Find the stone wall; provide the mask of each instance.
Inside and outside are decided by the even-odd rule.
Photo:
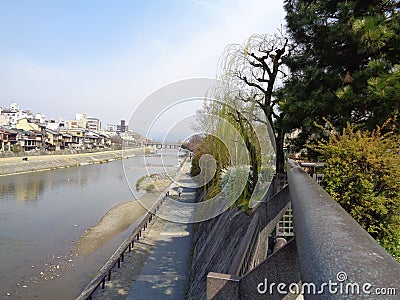
[[[227,210],[222,214],[212,219],[200,223],[195,232],[193,239],[193,245],[194,245],[192,262],[189,277],[188,299],[206,299],[206,277],[209,272],[227,273],[233,258],[236,253],[241,239],[245,234],[251,220],[250,216],[236,208],[232,208]]]

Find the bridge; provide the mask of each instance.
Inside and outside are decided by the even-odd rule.
[[[169,143],[157,142],[154,141],[150,142],[145,142],[143,145],[146,147],[154,147],[158,149],[177,149],[181,148],[182,145],[179,143]]]

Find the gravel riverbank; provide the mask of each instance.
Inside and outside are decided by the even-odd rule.
[[[69,167],[74,167],[91,164],[100,163],[104,163],[115,160],[122,159],[122,157],[131,157],[137,155],[142,155],[146,150],[146,154],[154,149],[150,148],[136,148],[132,149],[100,152],[92,153],[78,154],[56,155],[28,156],[28,160],[24,160],[20,157],[16,157],[0,158],[0,176],[12,175],[17,174],[33,172],[50,170]]]

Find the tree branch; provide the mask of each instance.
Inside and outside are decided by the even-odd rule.
[[[255,83],[248,80],[246,76],[244,76],[240,78],[242,80],[248,85],[252,87],[254,87],[261,91],[261,92],[265,94],[266,92],[266,90],[258,84]]]
[[[256,56],[254,53],[250,53],[251,58],[252,57],[262,65],[261,68],[267,72],[269,77],[270,76],[272,75],[271,70],[268,65],[265,61],[269,58],[269,55],[267,55],[260,57]]]

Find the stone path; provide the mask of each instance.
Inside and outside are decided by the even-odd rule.
[[[193,224],[179,223],[164,221],[164,225],[160,233],[157,241],[146,263],[137,277],[128,294],[127,299],[184,299],[186,290],[190,261],[193,231]],[[177,181],[185,182],[180,202],[195,202],[195,194],[193,190],[187,187],[191,184],[195,186],[195,182],[190,182],[190,177],[188,174],[188,162],[182,169],[182,172]],[[178,212],[170,209],[170,205],[167,201],[163,208],[163,215],[167,215],[172,216],[178,214],[182,217],[186,215],[188,220],[191,214],[190,208]],[[176,197],[175,190],[170,197]],[[184,222],[186,220],[180,219]]]
[[[100,290],[94,294],[94,299],[184,299],[187,287],[193,232],[193,224],[188,224],[184,221],[191,219],[191,208],[181,208],[177,211],[172,209],[173,205],[165,201],[160,212],[167,220],[158,217],[145,232],[144,237],[136,243],[135,250],[125,256],[125,261],[120,269],[113,270],[112,280],[106,284],[106,290]],[[177,199],[177,189],[180,183],[184,182],[183,192],[179,201],[188,203],[195,202],[195,190],[189,187],[195,187],[195,182],[191,180],[189,173],[190,163],[186,161],[179,174],[176,187],[169,192],[172,199]],[[177,214],[182,223],[168,221],[168,215],[176,220]]]

